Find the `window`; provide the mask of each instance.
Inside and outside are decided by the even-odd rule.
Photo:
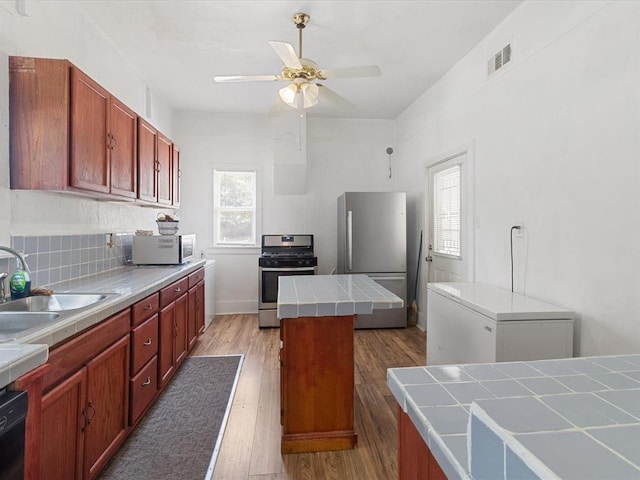
[[[460,164],[433,174],[433,180],[434,252],[459,257],[461,253],[461,172]]]
[[[224,245],[255,246],[257,235],[257,188],[257,171],[244,171],[214,170],[214,240],[216,245]]]

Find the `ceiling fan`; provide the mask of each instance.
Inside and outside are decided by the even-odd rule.
[[[381,76],[381,70],[377,65],[363,66],[356,66],[332,69],[322,69],[314,61],[302,57],[302,31],[310,19],[309,15],[300,12],[293,15],[292,19],[299,32],[299,51],[297,56],[292,44],[273,40],[268,42],[284,64],[282,72],[276,75],[220,76],[213,77],[215,82],[273,81],[289,81],[288,85],[279,90],[279,96],[283,102],[293,108],[308,108],[317,104],[319,99],[326,100],[344,111],[355,107],[353,104],[318,81],[336,78],[370,77]]]

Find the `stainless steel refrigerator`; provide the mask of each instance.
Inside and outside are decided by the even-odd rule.
[[[404,300],[405,308],[378,310],[368,315],[358,315],[355,328],[375,328],[406,327],[407,321],[406,308],[407,294],[406,225],[406,194],[402,192],[347,192],[338,197],[338,261],[337,274],[366,274],[378,283]]]

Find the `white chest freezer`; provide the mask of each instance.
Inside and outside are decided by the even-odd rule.
[[[573,336],[574,312],[548,303],[494,286],[481,283],[451,282],[451,283],[428,283],[427,322],[427,336],[426,364],[431,365],[517,361],[573,357]]]

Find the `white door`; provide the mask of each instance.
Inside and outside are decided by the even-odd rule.
[[[472,154],[469,148],[433,161],[427,167],[426,203],[425,210],[427,215],[426,268],[428,282],[472,281],[474,277],[474,209],[473,200],[474,182]]]

